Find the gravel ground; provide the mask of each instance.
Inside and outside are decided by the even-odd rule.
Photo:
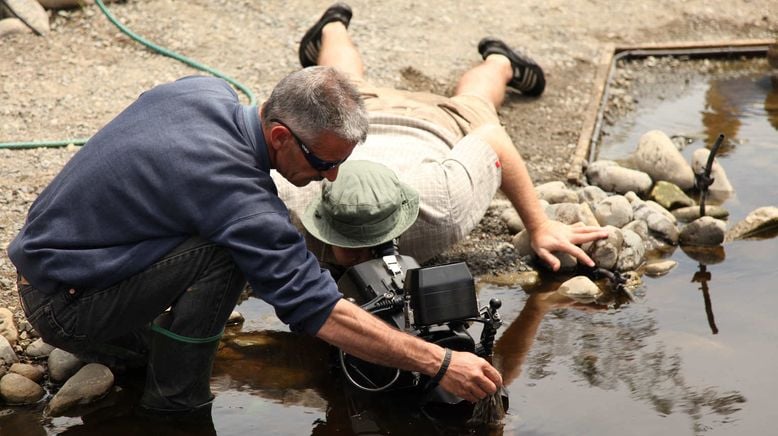
[[[350,29],[365,58],[368,76],[376,83],[406,89],[447,93],[461,73],[480,60],[475,46],[481,37],[493,34],[526,51],[544,67],[547,75],[547,90],[539,100],[512,95],[501,110],[502,120],[526,160],[536,183],[564,179],[584,118],[601,52],[606,44],[627,45],[650,42],[707,41],[776,37],[778,27],[774,0],[745,0],[737,2],[718,0],[657,0],[641,2],[540,0],[475,2],[469,1],[412,1],[372,2],[350,1],[355,13]],[[0,40],[0,142],[66,139],[90,136],[137,97],[145,89],[195,72],[189,67],[146,50],[115,29],[94,5],[83,9],[51,13],[52,32],[43,38],[32,34],[12,35]],[[298,67],[297,48],[300,37],[330,3],[325,1],[130,0],[109,5],[114,14],[138,34],[224,72],[250,87],[261,102],[279,79]],[[0,150],[0,204],[0,245],[5,248],[21,226],[30,203],[75,151],[70,149]],[[477,274],[526,267],[507,244],[511,237],[499,219],[496,205],[468,239],[442,256],[440,260],[467,260]],[[15,292],[15,271],[5,256],[0,261],[0,304],[20,314]]]

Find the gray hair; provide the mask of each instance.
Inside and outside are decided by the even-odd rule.
[[[357,144],[364,141],[367,135],[368,127],[367,113],[363,102],[356,88],[345,75],[330,67],[315,66],[303,69],[288,75],[277,84],[263,107],[262,116],[263,124],[267,125],[272,120],[279,120],[291,127],[297,135],[308,141],[318,137],[325,129],[351,144]]]

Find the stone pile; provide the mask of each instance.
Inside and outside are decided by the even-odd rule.
[[[31,336],[35,334],[30,324],[23,320],[24,326],[20,334],[10,310],[0,307],[0,405],[29,405],[48,400],[46,412],[49,416],[58,416],[75,405],[90,403],[105,396],[113,387],[114,377],[110,369],[102,365],[94,363],[86,365],[72,354],[47,344],[40,339],[31,340]],[[47,390],[52,388],[57,389],[56,394],[48,398]]]
[[[40,338],[32,339],[37,335],[32,327],[26,320],[20,322],[21,329],[17,328],[12,312],[6,308],[0,307],[0,409],[5,405],[32,405],[46,401],[45,414],[49,416],[60,416],[75,406],[90,404],[101,399],[113,390],[114,382],[114,375],[108,367],[97,363],[84,363],[71,353],[47,344]],[[242,323],[245,318],[238,312],[233,310],[226,325],[237,325]]]
[[[700,262],[715,262],[723,259],[723,242],[732,240],[775,236],[778,232],[778,208],[771,206],[757,209],[741,222],[727,230],[728,213],[723,207],[706,205],[705,216],[700,216],[700,206],[687,193],[695,187],[695,174],[703,172],[710,152],[706,149],[697,150],[688,164],[672,140],[663,132],[654,130],[642,136],[636,149],[625,165],[612,161],[596,161],[589,165],[586,172],[588,186],[574,188],[566,186],[563,182],[550,182],[535,188],[549,219],[573,225],[578,224],[601,226],[607,230],[608,238],[581,246],[600,267],[620,272],[633,271],[654,276],[664,275],[676,266],[674,260],[663,260],[679,245],[686,254]],[[521,256],[526,256],[537,262],[536,256],[530,245],[530,237],[514,208],[506,208],[501,216],[510,230],[515,233],[513,244]],[[723,200],[733,194],[734,190],[719,162],[714,158],[711,175],[715,182],[709,187],[709,198]],[[570,255],[554,253],[560,257],[562,271],[573,271],[578,261]]]

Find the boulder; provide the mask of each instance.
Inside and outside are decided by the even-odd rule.
[[[644,172],[634,170],[623,167],[612,161],[602,160],[591,163],[586,171],[586,175],[589,182],[607,191],[622,194],[631,191],[641,194],[645,194],[652,187],[652,181],[650,176]]]
[[[734,193],[734,189],[729,180],[723,168],[719,163],[717,158],[714,158],[713,164],[711,168],[711,176],[714,180],[708,189],[717,198],[730,196]],[[703,174],[711,151],[706,148],[701,148],[694,151],[691,163],[692,168],[695,174]]]
[[[636,233],[630,230],[622,230],[623,242],[616,265],[616,269],[619,271],[633,271],[643,264],[645,257],[645,245],[642,238]]]
[[[674,209],[671,213],[678,221],[685,222],[690,222],[700,217],[700,206],[690,206]],[[705,215],[720,219],[725,219],[729,216],[729,212],[721,206],[711,205],[706,205],[705,210]]]
[[[90,5],[94,4],[94,0],[37,0],[45,9],[53,9],[57,10],[62,9],[72,9],[79,8]],[[107,0],[103,3],[110,3]]]
[[[12,346],[15,345],[18,339],[18,330],[16,326],[14,321],[13,314],[8,308],[0,307],[0,335],[4,336]]]
[[[12,346],[4,336],[0,335],[0,360],[3,362],[0,362],[0,366],[4,365],[9,366],[14,363],[18,362],[18,358]]]
[[[725,232],[725,222],[708,216],[697,219],[683,227],[680,232],[679,239],[682,245],[715,246],[723,243]]]
[[[726,232],[725,241],[731,241],[741,239],[761,239],[774,237],[778,232],[778,207],[770,206],[759,208],[749,213],[745,219],[739,222]]]
[[[83,364],[76,356],[68,352],[58,348],[55,348],[50,354],[48,360],[48,367],[51,380],[58,383],[64,382],[79,370]]]
[[[585,187],[581,188],[578,192],[579,203],[587,203],[593,209],[597,204],[609,195],[604,190],[597,186],[590,185]]]
[[[31,358],[36,359],[41,358],[48,357],[55,348],[51,345],[44,342],[42,338],[38,338],[27,346],[25,350],[25,355]]]
[[[633,210],[628,200],[624,196],[616,195],[604,199],[596,205],[594,212],[595,217],[598,223],[603,226],[609,225],[620,228],[632,221],[633,217]]]
[[[542,199],[551,204],[562,203],[578,203],[578,194],[573,190],[569,188],[561,181],[553,181],[535,187],[538,198]]]
[[[114,376],[108,367],[97,363],[90,363],[83,367],[65,383],[49,403],[46,409],[45,413],[50,416],[58,416],[75,405],[89,404],[103,397],[109,392],[113,385],[114,381]]]
[[[691,167],[669,137],[663,131],[654,130],[646,133],[641,137],[633,158],[637,169],[646,173],[655,181],[670,181],[684,190],[693,189],[695,180]]]
[[[21,21],[17,18],[5,18],[0,20],[0,39],[7,35],[17,34],[24,33],[32,33],[32,30]]]
[[[603,294],[602,290],[593,282],[588,277],[582,276],[576,276],[562,283],[556,292],[577,301],[584,303],[589,303],[594,302],[597,298]]]
[[[503,210],[500,216],[502,221],[506,224],[510,232],[514,234],[524,230],[525,227],[516,209],[511,206]]]
[[[15,363],[10,367],[9,372],[18,374],[23,376],[39,384],[43,379],[45,370],[39,365],[35,365],[23,363]]]
[[[669,259],[660,259],[652,261],[646,263],[644,270],[646,275],[653,277],[659,277],[665,275],[677,266],[677,262],[673,260]]]
[[[596,264],[598,266],[607,269],[612,269],[616,266],[623,243],[623,235],[620,229],[613,226],[605,226],[604,228],[608,233],[608,237],[603,239],[588,243],[583,245],[583,248]]]
[[[38,1],[34,0],[4,0],[5,6],[13,11],[14,15],[20,18],[38,33],[45,36],[50,31],[48,14]]]
[[[665,181],[658,181],[653,187],[650,195],[653,200],[667,210],[672,210],[681,207],[693,206],[695,204],[693,199],[688,196],[675,184]]]
[[[0,396],[7,404],[16,405],[20,405],[33,404],[40,400],[44,395],[44,391],[42,387],[33,381],[21,375],[14,373],[7,373],[0,380]]]

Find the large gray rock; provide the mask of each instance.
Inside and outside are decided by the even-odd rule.
[[[44,370],[41,366],[37,365],[33,365],[24,363],[15,363],[10,367],[9,372],[18,374],[23,376],[39,384],[43,379],[44,375]]]
[[[557,290],[558,293],[580,302],[585,303],[590,303],[595,301],[603,292],[598,286],[587,277],[583,276],[576,276],[562,283]]]
[[[73,9],[83,7],[89,5],[94,4],[94,0],[37,0],[44,8],[49,9]],[[110,1],[104,1],[105,4],[110,3]]]
[[[753,211],[743,220],[739,222],[726,232],[725,241],[731,241],[740,239],[761,238],[767,238],[774,237],[778,231],[778,207],[769,206],[759,208]]]
[[[663,240],[672,245],[678,244],[679,232],[673,221],[654,207],[648,202],[636,202],[632,203],[635,220],[636,218],[646,222],[650,235]],[[662,209],[660,205],[658,209]]]
[[[578,263],[577,258],[570,254],[565,252],[551,252],[560,262],[560,266],[557,272],[568,272],[572,271],[576,268]]]
[[[17,34],[24,33],[32,33],[32,30],[28,27],[20,20],[17,18],[7,18],[3,19],[0,19],[0,39],[7,35]]]
[[[522,257],[529,256],[537,256],[531,246],[531,239],[528,231],[525,229],[516,234],[512,239],[512,243],[516,250],[518,255]]]
[[[723,196],[727,197],[734,193],[734,189],[729,180],[723,168],[719,163],[718,159],[714,158],[713,164],[711,168],[711,176],[714,180],[708,189],[718,198]],[[699,174],[703,174],[711,151],[706,148],[701,148],[694,151],[691,164],[694,173]]]
[[[0,379],[0,396],[7,404],[18,405],[32,404],[37,402],[44,396],[44,392],[43,388],[31,380],[21,375],[14,373],[8,373]]]
[[[700,217],[700,206],[690,206],[688,207],[684,207],[672,210],[672,213],[678,221],[685,222],[690,222]],[[720,219],[725,219],[729,216],[729,212],[721,206],[711,205],[706,205],[705,210],[705,215]]]
[[[633,217],[633,210],[628,200],[624,196],[616,195],[604,199],[595,207],[594,214],[599,224],[603,226],[609,225],[620,228],[632,221]]]
[[[608,196],[608,193],[604,191],[604,190],[597,186],[590,185],[585,187],[581,188],[578,192],[579,203],[586,203],[592,208],[596,207],[597,204]]]
[[[646,263],[644,270],[646,275],[653,277],[657,277],[665,275],[677,266],[677,262],[673,260],[669,259],[660,259],[652,261]]]
[[[48,366],[51,380],[60,383],[67,380],[83,366],[83,362],[79,360],[76,356],[68,352],[58,348],[55,348],[50,354],[48,360]]]
[[[583,248],[596,264],[599,267],[611,270],[616,266],[622,247],[624,241],[622,231],[614,226],[605,226],[604,228],[608,233],[608,237],[603,239],[588,243],[583,245]]]
[[[665,181],[658,181],[652,189],[650,196],[655,201],[664,208],[668,210],[672,210],[681,207],[686,207],[694,205],[694,200],[688,196],[675,184]]]
[[[515,234],[521,231],[525,228],[524,224],[515,208],[511,206],[503,210],[500,216],[502,220],[506,225],[511,233]]]
[[[578,203],[578,194],[573,190],[569,188],[561,181],[553,181],[535,187],[538,198],[542,199],[551,204],[562,203]]]
[[[48,14],[42,6],[35,0],[4,0],[5,5],[12,10],[14,14],[28,24],[40,34],[45,35],[50,31]]]
[[[108,367],[95,363],[91,363],[86,365],[68,380],[51,400],[48,405],[45,412],[50,416],[57,416],[76,405],[90,404],[106,395],[112,387],[114,382],[114,376]]]
[[[31,358],[36,359],[41,358],[48,357],[55,348],[51,345],[44,342],[42,338],[38,338],[27,346],[25,350],[25,355]]]
[[[569,225],[581,222],[581,218],[580,213],[581,211],[579,203],[558,203],[554,204],[550,204],[546,209],[546,213],[549,219],[561,222]]]
[[[3,362],[0,362],[0,366],[4,365],[9,366],[14,363],[18,362],[18,358],[12,346],[4,336],[0,335],[0,359]]]
[[[664,216],[674,224],[676,224],[677,220],[673,214],[665,208],[656,202],[652,200],[648,200],[643,203],[650,208]]]
[[[0,335],[4,336],[8,341],[11,345],[15,345],[18,339],[18,330],[15,324],[12,312],[6,308],[0,306]]]
[[[638,171],[620,166],[614,161],[601,160],[591,163],[585,172],[589,183],[597,186],[606,191],[622,194],[633,191],[639,194],[645,194],[651,187],[653,183],[649,175],[644,172]]]
[[[637,219],[632,221],[626,225],[622,227],[622,230],[629,230],[635,233],[644,241],[648,240],[649,233],[648,226],[646,222],[642,220]]]
[[[588,203],[584,202],[579,204],[579,217],[581,222],[586,225],[591,226],[599,226],[600,224],[594,214],[594,213]]]
[[[708,216],[704,216],[688,224],[681,229],[679,240],[682,245],[715,246],[723,243],[725,232],[725,222]]]
[[[646,132],[640,139],[638,146],[634,154],[633,159],[637,169],[646,173],[655,181],[665,180],[674,183],[682,189],[687,190],[694,187],[694,177],[691,167],[686,161],[683,156],[664,132],[657,130]]]
[[[645,245],[643,239],[636,233],[630,230],[626,230],[622,229],[623,242],[616,266],[617,271],[631,271],[635,270],[642,265],[645,259]]]

